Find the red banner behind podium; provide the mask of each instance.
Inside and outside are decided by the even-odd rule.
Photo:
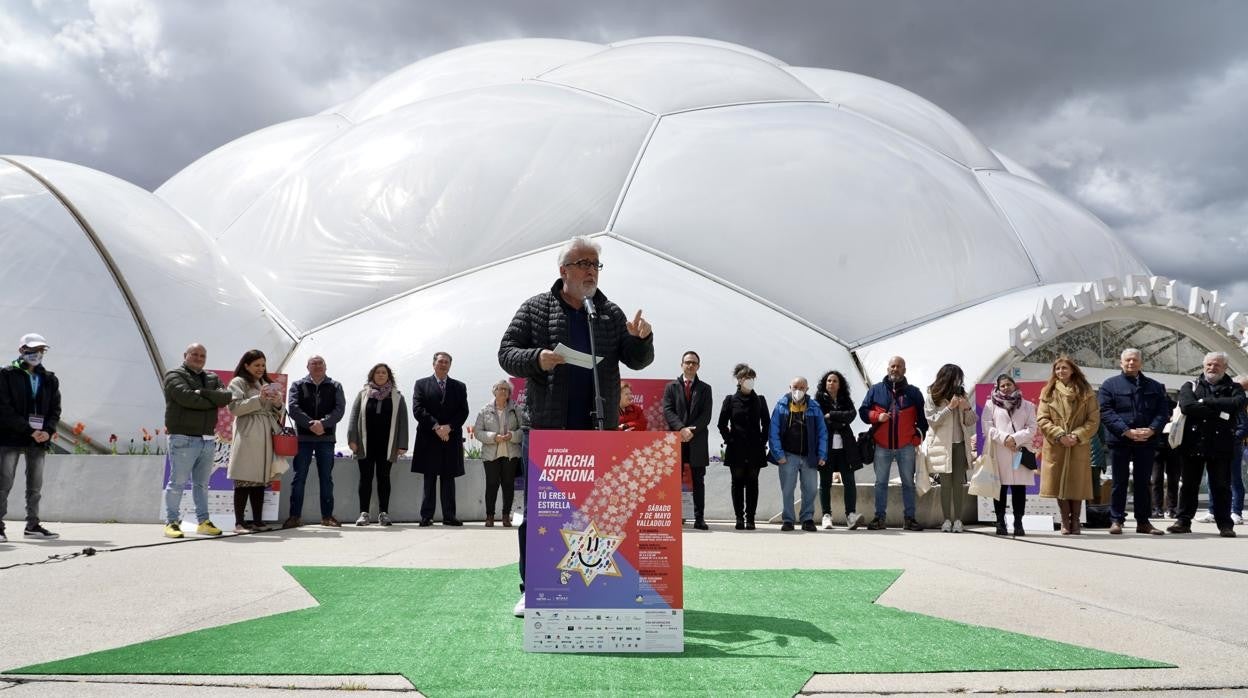
[[[683,652],[683,580],[680,520],[680,450],[676,434],[666,432],[533,431],[529,437],[525,641],[526,652]]]

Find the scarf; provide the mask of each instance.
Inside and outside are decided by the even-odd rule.
[[[1056,381],[1054,384],[1054,389],[1061,398],[1069,402],[1073,402],[1077,396],[1077,390],[1075,386],[1062,383],[1061,381]]]
[[[388,381],[385,385],[379,386],[374,383],[370,380],[366,386],[369,391],[368,398],[377,400],[378,402],[388,399],[394,387],[393,381]]]
[[[1020,390],[1016,390],[1012,393],[1007,395],[1001,392],[997,389],[994,389],[991,395],[992,402],[996,407],[1005,409],[1011,417],[1021,403],[1023,398]]]

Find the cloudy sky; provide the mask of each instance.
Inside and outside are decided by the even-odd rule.
[[[410,62],[458,46],[501,38],[550,37],[607,42],[648,35],[680,34],[715,38],[754,47],[792,64],[855,71],[906,87],[947,109],[991,146],[1036,171],[1053,186],[1087,206],[1123,235],[1155,272],[1228,292],[1236,307],[1248,309],[1248,77],[1248,2],[1201,0],[875,0],[859,2],[772,0],[662,1],[450,0],[120,1],[0,0],[0,153],[44,156],[87,165],[152,189],[201,155],[224,143],[269,124],[321,111]]]

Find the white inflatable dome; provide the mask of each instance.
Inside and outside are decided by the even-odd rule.
[[[163,289],[160,300],[175,309],[213,277],[220,293],[255,292],[246,322],[237,322],[234,302],[179,313],[192,327],[170,323],[160,351],[169,358],[206,323],[225,328],[210,350],[210,364],[231,368],[242,345],[280,349],[286,334],[299,340],[285,367],[300,376],[307,356],[321,353],[351,393],[376,361],[390,362],[404,385],[429,372],[432,352],[449,350],[456,358],[452,373],[467,382],[474,408],[488,399],[488,386],[502,375],[496,360],[497,340],[520,301],[549,287],[557,275],[554,248],[573,235],[604,231],[602,290],[630,313],[641,307],[655,327],[657,360],[642,376],[672,378],[685,348],[701,351],[703,376],[721,393],[731,389],[730,367],[739,360],[754,364],[769,398],[784,390],[793,373],[814,377],[829,367],[868,380],[851,351],[941,317],[1021,291],[1149,271],[1099,219],[984,145],[950,114],[912,92],[872,78],[833,70],[793,67],[758,51],[714,40],[655,36],[607,45],[548,39],[507,40],[454,49],[398,70],[342,105],[247,135],[202,157],[157,189],[156,196],[194,223],[181,223],[226,259],[184,287]],[[140,228],[114,243],[142,249],[154,244]],[[1006,346],[1007,319],[994,342]],[[6,291],[23,285],[6,274]]]

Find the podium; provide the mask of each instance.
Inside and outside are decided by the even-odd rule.
[[[680,444],[675,432],[537,431],[530,432],[526,468],[527,546],[524,650],[534,652],[619,653],[683,652],[683,589],[680,462]]]

